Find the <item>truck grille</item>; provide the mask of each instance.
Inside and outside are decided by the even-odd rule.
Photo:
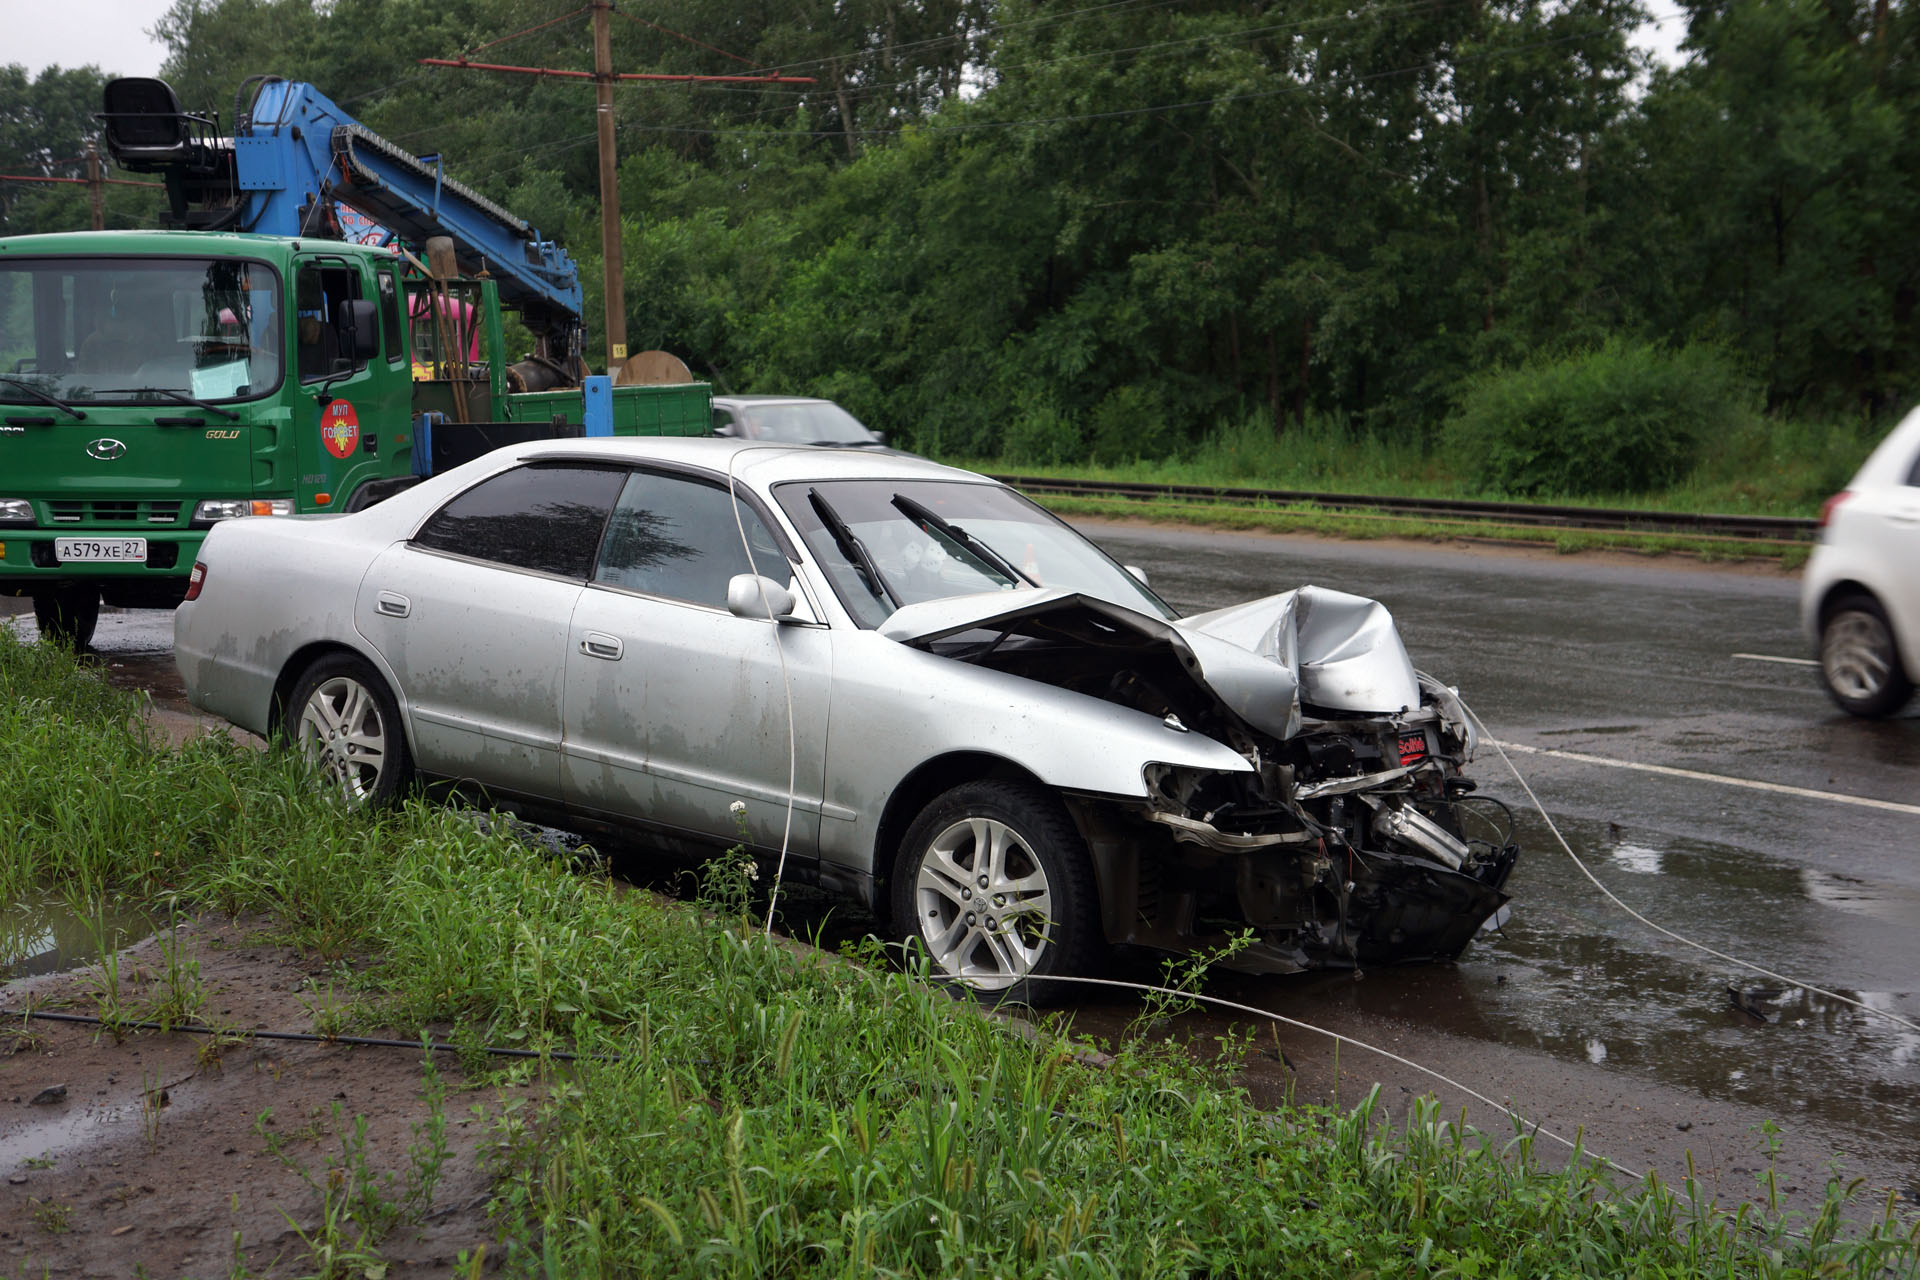
[[[141,525],[170,525],[179,523],[182,503],[178,501],[165,501],[114,499],[61,499],[46,503],[52,524]]]

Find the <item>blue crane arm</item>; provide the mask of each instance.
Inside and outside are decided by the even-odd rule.
[[[419,158],[367,129],[308,83],[271,79],[262,85],[244,118],[235,122],[234,148],[237,183],[249,206],[239,221],[245,230],[284,235],[315,234],[331,200],[355,210],[415,245],[434,235],[451,237],[462,273],[476,274],[483,268],[496,279],[503,303],[518,310],[534,332],[579,330],[584,302],[577,267],[569,255],[525,221],[446,175],[439,157]]]
[[[417,157],[369,130],[309,84],[256,75],[242,85],[231,136],[222,136],[216,117],[183,112],[171,88],[157,78],[118,78],[105,85],[103,120],[109,149],[120,164],[135,171],[165,174],[174,224],[190,229],[229,230],[288,236],[341,237],[337,205],[363,214],[387,241],[397,235],[418,245],[435,235],[451,238],[462,273],[488,272],[496,281],[502,303],[519,311],[548,358],[563,361],[581,354],[583,298],[577,268],[568,254],[522,219],[446,175],[439,157]]]

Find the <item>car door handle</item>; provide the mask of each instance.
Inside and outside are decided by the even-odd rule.
[[[407,618],[410,613],[410,602],[407,597],[388,591],[380,591],[376,598],[376,612],[384,616],[399,618]]]
[[[580,651],[585,655],[611,661],[617,661],[622,658],[624,649],[623,642],[618,638],[598,632],[588,632],[580,642]]]

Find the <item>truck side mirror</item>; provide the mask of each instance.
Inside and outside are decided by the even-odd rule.
[[[336,305],[335,328],[339,338],[339,355],[357,365],[377,355],[378,332],[374,301],[351,298]]]

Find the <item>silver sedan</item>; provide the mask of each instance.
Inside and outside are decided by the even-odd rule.
[[[1092,972],[1113,943],[1180,953],[1232,943],[1230,965],[1258,972],[1454,957],[1496,912],[1516,854],[1504,813],[1460,775],[1474,735],[1452,690],[1413,669],[1387,612],[1375,602],[1310,587],[1182,620],[1133,572],[1005,485],[928,462],[706,439],[603,439],[510,446],[353,515],[245,520],[214,527],[176,620],[176,660],[193,703],[248,729],[293,742],[348,799],[380,804],[421,779],[455,781],[498,806],[586,832],[621,829],[670,845],[735,845],[873,910],[953,982],[1015,1000],[1047,995],[1046,976]]]

